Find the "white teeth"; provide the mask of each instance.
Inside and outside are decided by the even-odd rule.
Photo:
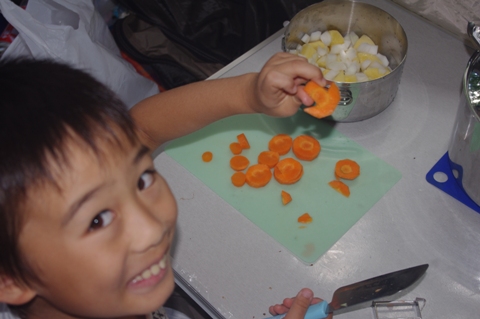
[[[153,275],[154,276],[159,274],[162,269],[163,271],[166,267],[167,259],[167,254],[163,256],[163,258],[158,263],[153,265],[148,269],[145,270],[132,281],[135,283],[139,281],[144,280],[145,280],[149,278]]]
[[[166,267],[166,263],[167,255],[164,255],[164,256],[159,263],[159,267],[162,269],[165,269]]]
[[[150,270],[153,275],[156,275],[160,273],[160,269],[159,265],[156,264],[154,265],[150,268]]]
[[[143,279],[147,279],[151,277],[152,275],[152,271],[151,273],[150,269],[146,269],[148,270],[143,271],[141,275]]]

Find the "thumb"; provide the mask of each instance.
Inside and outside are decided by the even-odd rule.
[[[313,293],[310,289],[306,288],[303,288],[297,295],[297,296],[294,300],[292,305],[290,309],[284,318],[287,319],[302,319],[304,318],[308,308],[310,305],[313,299]]]

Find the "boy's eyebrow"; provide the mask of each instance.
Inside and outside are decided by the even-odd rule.
[[[62,226],[66,225],[72,218],[82,205],[90,198],[91,198],[94,193],[104,186],[104,182],[93,189],[91,190],[83,196],[77,201],[72,204],[66,215],[66,216],[62,222]],[[138,151],[133,160],[133,164],[137,164],[142,158],[148,154],[149,154],[150,150],[149,148],[143,145],[142,144]]]
[[[150,149],[144,145],[141,145],[141,146],[134,159],[133,163],[135,164],[139,162],[142,158],[150,152]]]

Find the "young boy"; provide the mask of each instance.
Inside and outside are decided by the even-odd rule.
[[[219,119],[236,114],[260,112],[274,116],[288,116],[294,114],[302,102],[307,105],[313,102],[299,86],[311,78],[325,86],[321,71],[301,58],[281,52],[271,58],[260,72],[227,79],[200,82],[162,93],[141,102],[132,109],[130,114],[112,92],[85,73],[50,61],[17,60],[0,62],[0,146],[0,302],[7,304],[15,315],[21,318],[151,318],[151,313],[162,306],[174,289],[174,277],[169,258],[178,210],[174,198],[166,182],[154,169],[150,152],[166,141],[187,134]],[[283,304],[270,307],[272,315],[288,312],[287,319],[302,319],[309,304],[318,301],[309,289],[303,289],[296,298],[287,298]]]

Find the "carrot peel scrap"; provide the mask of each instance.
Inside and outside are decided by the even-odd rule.
[[[313,219],[309,214],[310,213],[305,213],[299,217],[297,218],[299,219],[297,219],[299,223],[304,223],[302,224],[310,223],[314,220]]]
[[[281,192],[282,204],[285,205],[286,205],[292,201],[292,196],[287,192],[282,190]]]

